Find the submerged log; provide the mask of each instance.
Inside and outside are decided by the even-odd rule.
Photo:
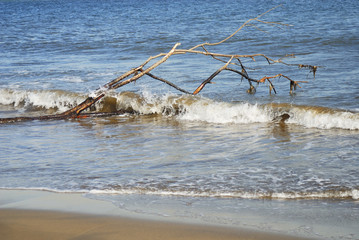
[[[84,113],[69,115],[60,114],[48,115],[41,116],[27,117],[22,117],[4,118],[0,118],[0,123],[13,123],[20,122],[29,121],[42,120],[40,121],[46,120],[50,120],[71,119],[82,119],[87,118],[106,117],[120,115],[126,114],[127,113],[132,114],[136,113],[133,111],[129,111],[119,110],[121,111],[109,112],[94,112]]]

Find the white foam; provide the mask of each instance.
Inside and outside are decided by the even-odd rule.
[[[166,95],[159,97],[145,90],[140,97],[127,99],[120,97],[118,101],[128,107],[129,105],[136,111],[143,114],[157,114],[162,113],[164,109],[168,109],[174,113],[177,108],[178,120],[195,121],[201,121],[211,123],[216,123],[223,124],[230,123],[239,124],[272,122],[275,117],[286,113],[291,116],[286,122],[296,124],[310,128],[331,129],[335,128],[353,130],[359,130],[359,113],[320,107],[314,106],[301,106],[291,105],[284,111],[275,107],[262,106],[257,104],[252,104],[244,102],[240,103],[232,103],[216,101],[202,97],[195,97],[187,95],[181,96]]]
[[[183,120],[198,121],[203,121],[211,123],[249,123],[264,122],[268,122],[272,120],[269,114],[264,109],[260,107],[256,104],[242,103],[236,103],[216,102],[206,99],[202,99],[187,107],[185,113],[178,118]]]
[[[257,199],[276,199],[280,200],[293,199],[337,199],[350,198],[354,200],[359,199],[359,190],[353,189],[355,190],[332,191],[320,192],[303,193],[297,192],[288,192],[290,193],[282,192],[269,193],[253,192],[207,192],[185,191],[174,191],[156,190],[134,189],[122,189],[118,190],[110,189],[103,190],[91,190],[87,193],[94,194],[141,194],[148,195],[171,196],[196,197],[205,197],[228,198]]]
[[[201,121],[211,123],[225,124],[230,123],[237,124],[260,123],[272,122],[277,117],[287,113],[290,117],[286,122],[290,124],[296,124],[310,128],[331,129],[335,128],[353,130],[359,130],[359,113],[339,110],[315,106],[302,106],[286,104],[261,105],[248,103],[244,102],[234,103],[215,101],[208,98],[188,95],[181,95],[181,96],[169,94],[158,96],[148,91],[143,91],[141,95],[131,92],[107,92],[107,95],[117,98],[117,110],[132,110],[142,114],[153,114],[176,115],[177,120],[190,121]],[[59,111],[65,111],[84,100],[87,96],[71,92],[52,90],[38,90],[0,89],[0,104],[21,107],[35,106],[50,109],[55,108]],[[90,94],[90,96],[97,96],[99,92],[107,90],[105,89],[100,89]]]
[[[30,106],[42,107],[46,109],[56,108],[60,111],[66,111],[77,102],[83,101],[84,97],[78,94],[69,92],[54,90],[55,91],[43,90],[18,90],[0,89],[0,104],[7,105],[12,105],[15,107],[22,107],[26,108]]]
[[[290,111],[291,111],[291,116],[289,120],[288,118],[288,123],[293,123],[297,124],[302,125],[309,128],[331,129],[333,128],[353,130],[359,130],[359,115],[358,113],[335,110],[326,112],[319,112],[315,110],[306,108],[293,107]]]
[[[182,102],[188,97],[184,96],[180,97],[169,94],[158,96],[145,91],[140,95],[130,92],[122,92],[116,96],[117,100],[117,109],[128,109],[130,108],[137,112],[141,114],[162,114],[166,109],[170,110],[174,113],[176,109],[183,108],[187,108],[186,103]]]
[[[359,190],[355,189],[353,190],[352,191],[352,198],[356,200],[358,200],[359,198]]]
[[[130,195],[134,194],[145,195],[170,196],[193,197],[204,197],[227,198],[257,199],[276,199],[280,200],[299,199],[338,199],[349,198],[355,200],[359,200],[359,190],[355,189],[349,190],[327,191],[321,192],[274,192],[270,193],[260,192],[220,192],[214,191],[210,192],[204,191],[175,191],[147,189],[138,188],[118,189],[108,189],[76,190],[66,189],[64,190],[48,188],[23,188],[19,187],[15,188],[4,188],[0,188],[0,189],[13,190],[33,190],[53,192],[64,193],[82,193],[98,195]]]
[[[103,86],[100,86],[98,89],[90,92],[89,97],[95,98],[99,96],[99,94],[103,93],[108,92],[108,89]]]
[[[176,113],[179,120],[196,121],[202,121],[212,123],[244,123],[267,122],[272,120],[270,114],[262,107],[256,104],[242,103],[236,103],[218,102],[202,97],[196,97],[187,95],[177,96],[169,94],[161,96],[158,96],[147,91],[143,91],[141,96],[133,93],[122,93],[117,96],[118,102],[118,108],[122,108],[125,109],[130,108],[142,114],[160,114],[164,112],[167,114]]]

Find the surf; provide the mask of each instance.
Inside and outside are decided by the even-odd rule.
[[[125,91],[123,92],[111,92],[88,110],[86,112],[125,112],[140,115],[159,115],[165,117],[172,117],[179,121],[201,122],[215,124],[247,124],[258,123],[285,122],[288,124],[296,124],[307,128],[359,130],[359,112],[353,111],[345,110],[319,106],[299,105],[287,103],[271,103],[263,104],[244,102],[232,102],[218,101],[201,96],[183,95],[177,95],[170,93],[159,95],[146,91],[138,93]],[[7,112],[11,109],[22,114],[33,115],[47,113],[59,113],[70,109],[75,106],[86,98],[86,94],[60,90],[26,90],[0,89],[0,107],[3,117],[6,117]]]

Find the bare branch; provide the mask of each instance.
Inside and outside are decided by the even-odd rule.
[[[148,73],[155,68],[164,62],[173,54],[176,47],[180,45],[180,43],[176,43],[172,49],[161,59],[145,70],[141,71],[141,73],[137,74],[134,73],[136,73],[151,60],[155,58],[157,58],[158,54],[156,57],[151,57],[144,63],[138,67],[129,71],[126,73],[108,83],[104,85],[104,90],[101,89],[96,92],[97,96],[95,97],[88,97],[87,99],[77,106],[63,113],[62,115],[67,116],[73,115],[74,114],[78,115],[79,114],[83,111],[88,108],[99,100],[103,97],[105,96],[105,91],[109,90],[110,89],[116,89],[120,87],[136,80]],[[123,81],[121,81],[127,77],[131,76],[132,74],[136,74],[135,75],[129,79]]]
[[[188,49],[176,49],[181,43],[176,43],[168,53],[161,53],[157,55],[149,57],[147,60],[137,67],[132,69],[102,86],[81,103],[73,108],[65,112],[60,114],[36,117],[23,117],[3,119],[0,118],[0,123],[31,120],[39,119],[37,120],[58,119],[86,117],[90,114],[83,114],[82,112],[90,107],[106,95],[109,90],[116,89],[135,81],[146,75],[161,82],[165,83],[183,93],[196,95],[220,73],[224,70],[234,72],[241,76],[241,81],[247,78],[250,88],[246,91],[251,94],[255,93],[257,89],[253,86],[253,82],[258,84],[268,82],[270,95],[272,90],[277,93],[272,80],[273,79],[282,77],[290,81],[290,94],[297,86],[300,87],[299,83],[304,83],[307,81],[295,81],[281,73],[269,77],[265,76],[259,80],[249,77],[247,70],[248,68],[243,65],[241,60],[246,59],[250,59],[255,63],[257,58],[265,59],[269,65],[276,64],[282,64],[286,66],[295,66],[308,69],[312,72],[314,78],[317,71],[320,66],[307,65],[303,64],[290,64],[283,61],[284,58],[293,57],[295,55],[287,55],[278,59],[274,59],[260,53],[254,54],[227,54],[211,52],[207,49],[207,46],[213,46],[221,44],[227,41],[237,34],[242,28],[253,26],[258,28],[254,23],[280,27],[290,25],[271,21],[266,21],[258,19],[282,5],[279,5],[245,22],[234,32],[219,42],[209,43],[202,43]],[[225,64],[199,85],[195,91],[191,93],[179,87],[173,83],[150,73],[153,70],[169,59],[173,55],[179,55],[182,54],[197,54],[210,57],[217,61]],[[145,68],[150,62],[159,58],[161,58],[147,68]],[[237,61],[232,60],[237,59]]]
[[[225,42],[237,34],[237,33],[251,22],[254,21],[256,21],[261,17],[279,7],[283,5],[279,5],[275,7],[274,7],[252,19],[247,20],[247,21],[240,26],[236,31],[224,39],[218,42],[214,43],[205,43],[199,44],[189,49],[189,50],[193,50],[200,47],[205,46],[213,46],[218,45]],[[281,23],[277,23],[275,24],[279,24]]]
[[[150,73],[146,73],[146,75],[147,75],[154,79],[158,80],[167,84],[181,92],[188,94],[192,94],[191,93],[177,86],[171,82],[159,77],[154,75]],[[143,71],[143,69],[140,69],[140,71]]]
[[[207,83],[210,83],[212,79],[225,69],[227,68],[228,64],[232,61],[233,57],[227,62],[227,63],[215,72],[207,79],[203,82],[202,83],[193,93],[193,95],[195,95],[199,93],[204,87]]]

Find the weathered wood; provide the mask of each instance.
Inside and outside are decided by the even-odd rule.
[[[106,113],[81,113],[85,110],[89,108],[105,96],[111,90],[119,88],[137,80],[146,75],[152,78],[163,82],[183,93],[188,94],[196,95],[219,74],[224,70],[233,72],[238,74],[243,78],[247,79],[250,87],[247,92],[253,95],[257,89],[251,84],[254,83],[258,84],[268,82],[270,95],[272,90],[277,93],[273,83],[270,79],[283,77],[290,81],[290,94],[298,86],[300,87],[298,83],[303,83],[307,81],[295,81],[286,76],[281,73],[269,77],[265,76],[260,79],[256,79],[249,76],[244,65],[242,64],[241,59],[250,59],[255,62],[255,58],[264,58],[270,64],[283,64],[289,66],[296,66],[300,68],[307,68],[312,72],[314,77],[319,66],[315,66],[302,64],[288,64],[282,60],[286,57],[293,57],[293,55],[287,55],[278,59],[273,59],[261,53],[248,55],[234,54],[227,54],[210,52],[206,47],[216,46],[224,43],[236,35],[239,31],[245,27],[254,27],[260,29],[254,23],[275,26],[288,26],[290,25],[277,22],[272,22],[264,21],[259,18],[279,7],[280,5],[261,14],[254,18],[248,20],[244,23],[233,33],[219,42],[211,43],[202,43],[188,49],[176,49],[181,43],[176,43],[168,53],[161,53],[155,56],[151,56],[147,60],[137,67],[130,70],[118,77],[105,84],[100,88],[95,91],[91,95],[78,105],[69,110],[59,114],[36,117],[20,117],[0,119],[0,123],[15,122],[34,120],[67,119],[80,118],[90,116],[107,116],[112,114]],[[210,57],[225,64],[199,85],[195,91],[191,93],[181,88],[169,81],[154,75],[150,72],[169,59],[173,55],[178,55],[180,54],[198,54]],[[149,63],[159,58],[160,59],[147,68],[145,68]]]
[[[47,120],[51,120],[72,119],[82,119],[87,118],[104,117],[120,115],[127,113],[134,114],[132,113],[136,113],[132,111],[128,111],[120,110],[121,111],[109,112],[98,112],[82,113],[75,115],[67,115],[61,114],[49,115],[30,117],[22,117],[4,118],[0,118],[0,124],[3,123],[12,123],[28,121],[40,120],[42,121]]]
[[[221,72],[225,69],[227,68],[228,64],[232,61],[233,57],[231,57],[229,61],[223,66],[215,72],[207,79],[203,82],[202,83],[193,93],[193,95],[195,95],[199,93],[204,87],[207,84],[211,82],[214,77],[215,77]]]
[[[171,82],[159,77],[154,75],[150,73],[146,73],[146,75],[147,75],[154,79],[158,80],[167,84],[179,91],[186,94],[191,94],[191,93],[179,87]],[[143,71],[142,69],[139,71]]]

